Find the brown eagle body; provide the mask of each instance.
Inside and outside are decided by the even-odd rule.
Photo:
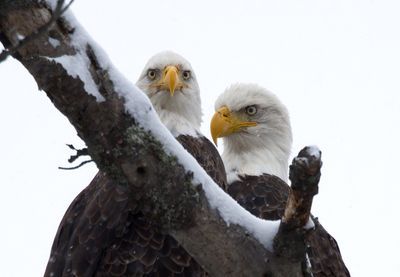
[[[228,187],[228,193],[242,206],[254,215],[267,220],[279,220],[283,215],[290,190],[289,186],[279,178],[273,175],[264,174],[259,176],[249,176],[251,175],[238,176],[239,180],[233,181]],[[307,253],[311,267],[312,276],[317,277],[348,277],[350,274],[342,259],[338,245],[334,238],[326,231],[316,218],[313,218],[315,228],[306,233],[305,242],[307,246]],[[305,260],[304,266],[304,270],[306,270],[307,265]]]
[[[76,276],[80,277],[121,276],[125,277],[132,276],[207,276],[207,274],[195,260],[170,236],[159,231],[156,226],[144,217],[137,208],[135,202],[129,195],[128,188],[117,185],[110,180],[105,173],[99,172],[90,184],[75,198],[62,219],[52,246],[50,257],[44,277]],[[181,135],[177,138],[188,152],[192,154],[212,178],[222,187],[226,188],[226,175],[222,161],[215,147],[204,137],[194,137]]]

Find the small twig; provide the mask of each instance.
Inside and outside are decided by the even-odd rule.
[[[82,162],[78,165],[73,167],[58,167],[58,169],[63,170],[72,170],[77,169],[90,162],[93,162],[93,160],[87,160]]]
[[[64,0],[58,0],[57,3],[56,7],[51,18],[48,23],[39,28],[34,32],[23,39],[19,41],[17,45],[9,47],[8,49],[4,49],[0,54],[0,63],[5,60],[6,60],[8,56],[12,55],[27,44],[28,43],[38,38],[44,34],[48,32],[48,31],[59,18],[70,6],[74,1],[75,0],[71,0],[63,9]]]
[[[87,148],[80,149],[76,149],[72,144],[66,144],[69,148],[76,151],[76,153],[75,155],[71,155],[69,159],[68,160],[69,163],[72,163],[80,157],[83,156],[90,156]],[[93,161],[92,159],[90,160],[84,161],[79,164],[79,165],[72,167],[58,167],[59,169],[66,170],[71,170],[79,168],[85,164]]]
[[[67,144],[67,146],[71,149],[76,151],[77,153],[74,155],[70,156],[70,158],[68,160],[69,163],[73,163],[76,159],[82,156],[89,156],[88,149],[86,148],[81,149],[77,149],[71,144]]]

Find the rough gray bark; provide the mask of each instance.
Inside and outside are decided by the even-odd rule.
[[[146,215],[156,221],[165,230],[174,236],[186,249],[192,255],[214,276],[303,276],[300,261],[288,259],[284,248],[280,250],[281,255],[277,256],[265,249],[243,226],[227,225],[216,210],[211,208],[201,185],[194,186],[191,173],[186,171],[177,161],[175,157],[169,156],[165,153],[159,141],[141,127],[139,123],[125,112],[124,101],[117,93],[106,69],[101,67],[91,46],[86,45],[86,54],[90,62],[90,73],[100,92],[107,101],[99,102],[85,91],[83,82],[78,78],[71,77],[60,64],[51,61],[44,57],[58,57],[66,54],[71,55],[76,52],[71,43],[71,35],[75,31],[65,19],[59,17],[47,34],[38,37],[17,50],[12,56],[23,64],[35,79],[40,89],[46,92],[53,103],[69,120],[76,129],[78,134],[86,143],[90,154],[100,170],[105,172],[119,184],[128,186],[132,193],[132,201],[136,201]],[[0,40],[7,49],[19,44],[17,33],[27,37],[51,20],[52,12],[44,3],[33,1],[0,1]],[[48,36],[58,39],[62,44],[55,49],[48,42]]]

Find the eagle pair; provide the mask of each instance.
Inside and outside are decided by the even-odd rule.
[[[224,150],[222,160],[213,144],[199,132],[202,114],[199,88],[194,71],[188,61],[179,55],[171,52],[162,52],[152,57],[146,65],[137,83],[150,99],[161,120],[174,136],[216,182],[243,206],[256,216],[272,220],[281,218],[290,188],[277,181],[278,177],[287,182],[288,162],[292,140],[291,130],[288,112],[276,96],[259,86],[252,84],[238,84],[230,86],[217,100],[215,106],[216,112],[211,123],[211,133],[215,144],[221,136],[224,141]],[[46,277],[73,276],[83,277],[98,276],[206,276],[208,275],[196,261],[170,236],[159,231],[156,226],[147,220],[130,199],[128,190],[114,184],[100,171],[86,189],[81,192],[71,204],[61,222],[54,241],[45,274]],[[316,225],[322,233],[307,239],[311,249],[308,254],[314,276],[349,276],[337,274],[345,269],[337,244],[316,221]],[[324,251],[324,247],[329,247],[330,251]],[[327,258],[332,265],[326,264]]]

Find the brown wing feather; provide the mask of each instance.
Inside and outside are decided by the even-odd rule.
[[[317,218],[313,218],[315,225],[315,229],[307,233],[306,240],[306,245],[308,245],[307,253],[311,263],[312,267],[313,277],[349,277],[350,273],[346,267],[341,255],[339,247],[336,241],[323,227],[319,222]]]
[[[222,188],[226,191],[227,186],[227,182],[225,168],[222,160],[217,150],[213,144],[204,136],[194,137],[186,135],[181,135],[176,138],[182,145],[197,161],[204,169],[213,180]]]
[[[162,233],[143,216],[136,208],[134,201],[130,201],[129,194],[126,188],[113,184],[104,173],[99,172],[86,189],[82,191],[70,205],[61,222],[54,241],[45,274],[46,277],[65,276],[89,277],[96,276],[187,276],[207,276],[207,274],[193,258],[170,236]],[[216,182],[224,188],[226,184],[225,170],[221,159],[216,149],[205,137],[195,138],[181,135],[178,139],[183,145],[198,161]]]
[[[286,183],[285,183],[279,178],[272,175],[264,174],[260,176],[251,176],[247,175],[239,177],[239,180],[232,182],[228,188],[228,193],[242,206],[256,216],[259,217],[270,220],[275,220],[280,219],[283,214],[285,208],[285,204],[290,190]]]
[[[49,261],[46,269],[45,276],[76,276],[80,277],[99,276],[178,276],[186,272],[187,276],[202,276],[206,274],[190,255],[171,237],[158,231],[136,208],[132,201],[128,198],[129,192],[123,187],[117,186],[110,181],[105,174],[99,172],[89,186],[77,196],[68,209],[60,225],[53,244]]]
[[[285,209],[286,203],[290,190],[289,186],[279,178],[272,175],[264,174],[260,176],[250,176],[248,175],[240,176],[238,180],[231,183],[228,187],[228,193],[242,206],[254,215],[267,220],[276,220],[281,219]],[[313,277],[348,277],[350,274],[342,259],[338,245],[334,239],[314,217],[315,228],[307,233],[305,238],[305,242],[308,247],[307,252],[311,265]]]

